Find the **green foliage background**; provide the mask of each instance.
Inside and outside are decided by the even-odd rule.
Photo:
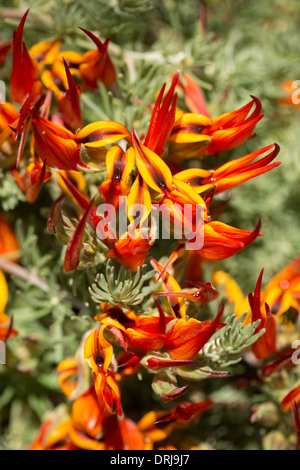
[[[300,107],[281,105],[278,101],[285,95],[280,86],[282,81],[300,79],[299,63],[300,51],[300,4],[298,0],[269,0],[259,1],[237,0],[187,0],[112,0],[68,1],[50,0],[8,1],[0,0],[0,43],[10,38],[25,10],[30,6],[31,20],[26,22],[24,36],[27,46],[42,40],[63,37],[65,49],[83,50],[91,47],[90,41],[78,30],[77,25],[100,33],[101,38],[111,37],[110,52],[119,72],[120,93],[117,99],[100,86],[98,92],[85,94],[82,100],[85,123],[103,119],[112,119],[143,130],[149,119],[150,111],[145,104],[154,102],[157,92],[164,81],[170,81],[170,74],[179,68],[192,74],[203,91],[210,114],[214,116],[235,109],[249,101],[249,95],[255,95],[262,101],[265,118],[258,124],[256,137],[231,152],[230,156],[241,156],[276,141],[281,147],[279,158],[283,165],[271,172],[237,187],[229,194],[222,220],[236,227],[252,230],[258,218],[262,217],[262,237],[251,246],[229,260],[215,263],[215,267],[228,271],[240,284],[245,294],[253,290],[260,270],[265,267],[264,284],[299,253],[300,162],[299,153],[299,129]],[[10,295],[7,313],[12,315],[20,336],[8,343],[7,367],[0,365],[0,447],[14,449],[28,446],[46,412],[54,408],[62,399],[55,370],[57,363],[64,358],[74,354],[83,332],[92,327],[95,305],[80,286],[92,284],[96,274],[91,268],[87,274],[77,272],[75,278],[62,272],[63,253],[60,245],[45,228],[52,196],[45,187],[37,202],[30,206],[24,200],[13,179],[4,169],[0,169],[0,192],[1,208],[15,227],[21,243],[22,253],[21,262],[27,272],[35,274],[47,284],[45,289],[11,276],[9,280]],[[265,436],[268,430],[285,433],[287,424],[281,424],[280,411],[276,408],[278,419],[269,426],[257,424],[251,426],[249,419],[253,406],[272,399],[272,390],[263,390],[250,380],[251,371],[244,363],[234,368],[232,380],[222,379],[222,388],[218,379],[208,382],[205,388],[218,403],[195,427],[194,435],[215,448],[266,448],[269,444]],[[138,383],[128,382],[127,408],[149,409],[150,403],[138,397]],[[239,389],[234,386],[242,375],[247,377],[248,385]],[[9,64],[0,71],[0,78],[7,82],[10,71]],[[204,165],[212,169],[217,163],[213,157],[206,157]],[[228,155],[219,155],[219,162],[228,159]],[[140,100],[138,106],[132,96]],[[179,104],[185,106],[181,97]]]

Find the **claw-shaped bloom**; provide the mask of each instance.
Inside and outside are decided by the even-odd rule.
[[[209,155],[234,148],[246,141],[253,133],[256,125],[263,116],[261,113],[261,103],[258,98],[252,96],[252,101],[236,111],[224,114],[215,119],[211,119],[204,115],[184,113],[174,124],[169,140],[171,143],[171,149],[176,155],[178,150],[181,158],[189,158],[199,155]],[[248,115],[254,104],[255,108],[249,116]],[[179,144],[182,146],[181,150]]]
[[[29,11],[28,9],[22,18],[17,30],[13,34],[13,50],[12,69],[10,83],[10,89],[13,102],[22,103],[26,95],[30,93],[34,83],[38,76],[38,68],[36,63],[31,58],[25,44],[22,40],[23,31],[24,25]]]
[[[29,129],[30,124],[32,123],[36,149],[42,161],[46,161],[48,166],[65,170],[78,170],[77,165],[87,168],[90,168],[82,159],[80,155],[81,147],[86,151],[90,149],[98,149],[114,143],[124,138],[130,141],[131,137],[127,129],[121,124],[111,121],[100,121],[88,125],[74,134],[67,129],[52,122],[37,113],[41,103],[41,99],[35,99],[34,103],[24,104],[22,108],[18,125],[17,134],[21,132],[21,124],[28,121],[27,129],[22,131],[18,160],[20,159],[21,155]]]
[[[16,236],[14,232],[8,223],[0,213],[0,255],[11,260],[15,260],[16,261],[19,257],[19,244]]]

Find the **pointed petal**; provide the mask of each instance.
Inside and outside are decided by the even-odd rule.
[[[97,148],[112,144],[122,139],[131,140],[131,135],[124,125],[111,121],[99,121],[90,124],[85,127],[74,135],[74,139],[78,144],[82,144],[87,147]]]
[[[297,440],[297,450],[300,450],[300,419],[298,407],[296,402],[294,401],[292,404],[292,410],[294,418],[295,424],[295,428]]]

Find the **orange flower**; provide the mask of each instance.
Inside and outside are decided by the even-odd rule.
[[[31,163],[27,166],[25,175],[22,178],[18,175],[17,170],[11,170],[17,182],[21,188],[24,192],[28,203],[32,204],[37,198],[39,194],[43,184],[45,182],[51,177],[52,173],[46,170],[46,162],[45,160],[43,166],[38,159],[36,158],[34,162]]]
[[[125,334],[126,334],[128,347],[133,349],[137,348],[145,351],[154,350],[160,350],[164,345],[166,332],[165,334],[166,325],[172,318],[150,317],[146,315],[139,315],[136,319],[134,327],[130,328],[127,328]]]
[[[10,84],[11,95],[13,100],[18,103],[22,103],[26,95],[30,93],[34,83],[38,76],[38,68],[36,63],[31,59],[26,46],[22,39],[24,25],[29,11],[28,9],[22,18],[17,30],[13,35],[13,54]]]
[[[219,328],[225,326],[220,323],[224,308],[224,304],[223,303],[214,321],[199,321],[193,318],[187,320],[183,318],[176,321],[167,332],[164,347],[173,359],[187,360],[193,358],[203,347],[207,343],[211,337]]]
[[[213,281],[217,287],[224,287],[224,294],[229,304],[233,304],[234,311],[236,315],[240,318],[243,314],[249,310],[248,298],[244,296],[244,295],[236,281],[230,277],[228,273],[221,271],[216,271],[213,275]],[[248,314],[244,322],[245,324],[251,322]]]
[[[108,327],[104,326],[99,327],[87,337],[84,347],[84,356],[87,363],[94,372],[95,384],[95,390],[98,398],[105,407],[109,413],[113,414],[113,413],[117,412],[119,416],[122,414],[122,410],[119,389],[115,381],[113,372],[109,369],[113,356],[113,346],[104,338],[104,329]]]
[[[82,78],[86,89],[95,89],[98,85],[97,81],[101,81],[106,87],[113,85],[116,80],[116,73],[115,68],[108,54],[107,47],[108,49],[109,38],[107,38],[103,44],[94,34],[83,28],[79,28],[83,31],[91,38],[97,47],[97,50],[92,50],[82,54],[72,51],[67,51],[59,52],[60,46],[62,42],[60,39],[53,41],[44,41],[33,46],[29,52],[32,58],[39,64],[51,65],[50,69],[44,68],[41,72],[41,80],[46,87],[54,92],[60,101],[63,97],[65,92],[68,88],[68,81],[65,75],[64,61],[70,69],[70,73]]]
[[[165,288],[168,293],[171,293],[171,295],[168,295],[168,300],[172,313],[175,318],[186,318],[186,312],[184,299],[181,295],[181,289],[174,277],[170,275],[167,271],[163,269],[161,265],[152,258],[151,261],[152,266],[157,270],[160,274],[159,278],[161,278],[163,282]]]
[[[5,60],[6,57],[10,50],[12,45],[12,41],[11,40],[4,43],[0,43],[0,66],[2,65]]]
[[[63,59],[72,64],[71,73],[76,73],[80,75],[84,81],[87,88],[97,88],[97,81],[101,80],[106,87],[112,85],[116,80],[116,71],[107,51],[109,39],[108,37],[103,44],[94,34],[80,27],[93,41],[97,45],[97,50],[89,51],[82,55],[71,51],[66,51],[58,53],[63,40],[59,39],[51,41],[43,41],[36,44],[28,51],[26,46],[22,39],[24,25],[29,11],[28,9],[22,18],[17,31],[14,31],[13,40],[13,60],[10,85],[11,93],[12,97],[15,102],[22,103],[26,95],[30,93],[35,81],[40,77],[45,86],[55,92],[60,100],[63,96],[62,85],[68,91],[67,81],[64,75],[64,70]],[[3,61],[10,48],[10,43],[0,45],[0,63]],[[51,70],[47,69],[42,69],[44,65],[52,66]],[[26,73],[22,72],[26,69]]]
[[[204,228],[204,240],[203,247],[196,251],[204,258],[218,260],[226,259],[235,254],[252,243],[256,239],[259,234],[260,226],[260,220],[252,233],[251,232],[235,228],[218,221],[212,221],[214,222],[205,223]]]
[[[67,66],[72,76],[79,74],[78,67],[82,63],[83,59],[82,55],[76,52],[70,51],[64,51],[55,56],[51,56],[52,64],[51,68],[43,68],[40,73],[40,78],[42,82],[46,89],[51,90],[57,97],[60,103],[63,98],[65,94],[69,87],[69,82],[68,77],[66,73],[66,66]],[[40,42],[35,46],[39,46]]]
[[[77,161],[79,161],[79,148],[73,138],[73,134],[68,130],[49,121],[41,116],[38,116],[33,119],[33,126],[35,143],[37,152],[44,162],[46,160],[48,166],[66,170],[77,170]]]
[[[97,395],[101,401],[104,405],[107,411],[113,414],[117,413],[120,417],[122,415],[122,411],[120,391],[114,377],[114,374],[110,372],[101,372],[95,375],[95,390]]]
[[[208,155],[234,148],[246,141],[253,133],[256,125],[263,116],[261,113],[261,103],[256,97],[252,97],[252,101],[236,111],[224,114],[215,119],[211,119],[206,116],[202,115],[183,113],[175,123],[168,141],[172,143],[171,149],[176,154],[178,149],[181,157],[188,158],[199,155]],[[248,116],[253,105],[255,105],[253,112]],[[184,147],[180,149],[179,144]]]

